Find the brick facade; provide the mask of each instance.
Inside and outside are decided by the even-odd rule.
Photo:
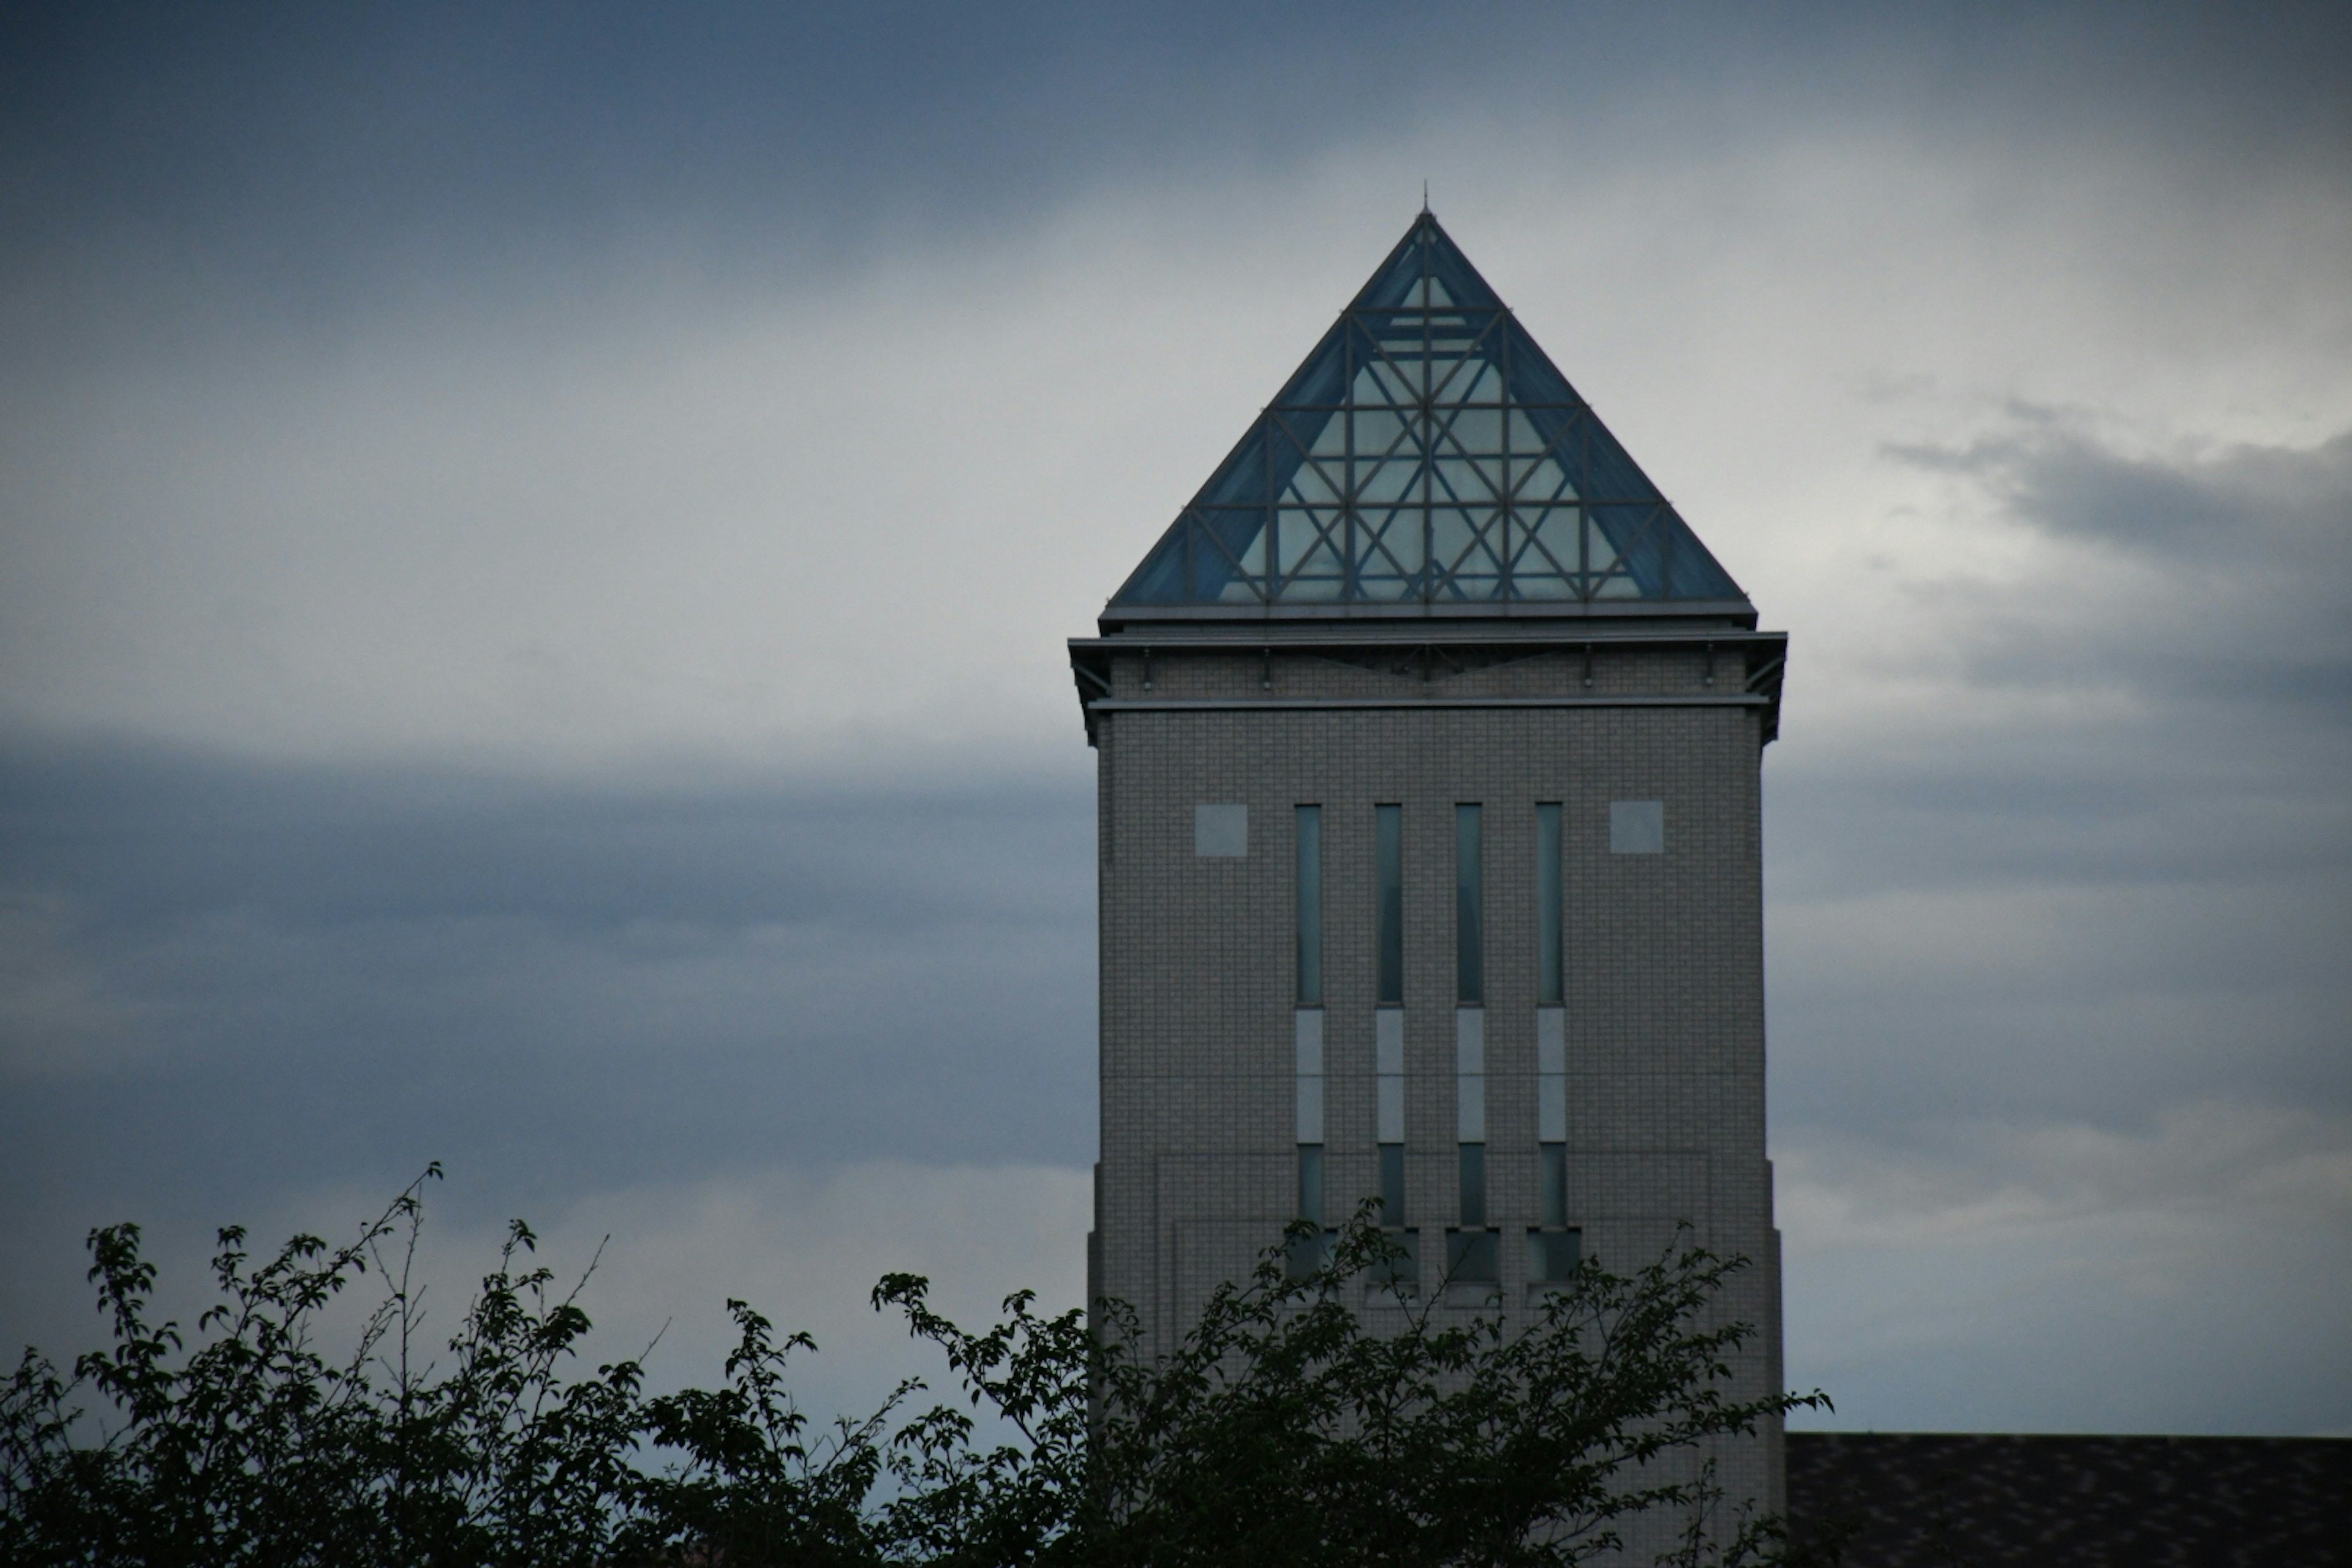
[[[1407,1221],[1434,1236],[1456,1215],[1455,805],[1483,806],[1488,1223],[1501,1229],[1499,1295],[1507,1309],[1528,1299],[1528,1227],[1538,1224],[1536,805],[1561,805],[1569,1218],[1587,1252],[1622,1272],[1654,1258],[1685,1222],[1701,1245],[1752,1260],[1722,1308],[1762,1330],[1738,1378],[1743,1397],[1780,1386],[1780,1279],[1766,1136],[1759,762],[1778,705],[1749,689],[1749,675],[1778,666],[1777,637],[1659,624],[1608,626],[1597,644],[1551,639],[1433,647],[1430,629],[1328,627],[1261,647],[1243,627],[1127,629],[1073,649],[1096,673],[1087,716],[1098,753],[1102,1125],[1089,1290],[1130,1303],[1153,1350],[1172,1346],[1215,1283],[1243,1275],[1296,1213],[1295,806],[1321,806],[1326,1208],[1336,1219],[1376,1191],[1374,805],[1402,806]],[[1731,1496],[1781,1504],[1778,1430],[1717,1456]],[[1612,853],[1609,808],[1617,800],[1663,803],[1663,853]],[[1210,803],[1248,807],[1246,855],[1197,856],[1193,811]],[[1484,1289],[1454,1291],[1441,1310],[1473,1310]],[[1423,1281],[1442,1270],[1424,1244]]]

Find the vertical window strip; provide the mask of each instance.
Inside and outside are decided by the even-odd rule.
[[[1528,1230],[1530,1282],[1562,1283],[1573,1279],[1580,1256],[1580,1231],[1570,1226],[1567,1184],[1566,1138],[1567,1113],[1564,1008],[1547,1005],[1537,1010],[1538,1173],[1538,1226]]]
[[[1464,1229],[1483,1229],[1486,1224],[1486,1146],[1482,1141],[1459,1144],[1459,1179],[1460,1223]]]
[[[1404,1142],[1403,1108],[1403,1016],[1401,1009],[1391,1007],[1376,1011],[1376,1085],[1377,1140],[1385,1144]]]
[[[1397,1006],[1383,1006],[1375,1011],[1376,1132],[1381,1225],[1391,1233],[1390,1241],[1402,1248],[1402,1255],[1385,1259],[1373,1274],[1377,1283],[1411,1286],[1418,1283],[1415,1234],[1408,1228],[1405,1190],[1404,1063],[1403,1012]]]
[[[1536,806],[1538,964],[1538,1003],[1557,1005],[1564,1002],[1564,942],[1562,882],[1561,805],[1545,802]]]
[[[1326,1229],[1324,1147],[1320,1142],[1300,1142],[1297,1147],[1297,1217],[1317,1228],[1312,1234],[1290,1237],[1286,1259],[1287,1271],[1294,1278],[1307,1278],[1330,1263],[1332,1232]]]
[[[1413,1289],[1419,1285],[1418,1233],[1408,1227],[1405,1189],[1405,1152],[1402,1142],[1383,1142],[1378,1145],[1378,1194],[1381,1221],[1389,1252],[1370,1272],[1373,1283]]]
[[[1458,804],[1455,810],[1456,845],[1457,1001],[1464,1005],[1479,1005],[1484,1000],[1483,922],[1482,810],[1477,804]]]
[[[1377,929],[1377,1004],[1386,1006],[1402,1005],[1402,807],[1396,805],[1381,805],[1375,807]]]
[[[1539,1223],[1547,1228],[1562,1228],[1567,1226],[1566,1164],[1564,1142],[1551,1142],[1539,1145]]]
[[[1378,1178],[1381,1224],[1388,1228],[1401,1228],[1407,1224],[1404,1148],[1401,1142],[1383,1142],[1378,1145]]]
[[[1481,1005],[1465,1005],[1456,1008],[1457,1172],[1458,1228],[1448,1238],[1448,1279],[1462,1283],[1492,1283],[1497,1279],[1496,1237],[1487,1222],[1485,1029],[1486,1013]]]
[[[1297,1150],[1298,1193],[1297,1201],[1298,1217],[1318,1226],[1326,1224],[1324,1193],[1324,1146],[1318,1143],[1299,1143]]]
[[[1300,1008],[1295,1012],[1295,1065],[1297,1093],[1297,1141],[1302,1144],[1324,1142],[1324,1092],[1323,1011],[1318,1008]]]
[[[1499,1279],[1497,1234],[1487,1226],[1486,1148],[1484,1142],[1465,1142],[1458,1145],[1459,1226],[1447,1234],[1447,1280],[1454,1283],[1492,1285]]]
[[[1481,1007],[1462,1007],[1456,1010],[1457,1136],[1462,1142],[1483,1142],[1486,1139],[1485,1013]]]
[[[1297,1000],[1301,1005],[1318,1006],[1322,1001],[1322,866],[1319,805],[1307,805],[1296,807],[1297,870],[1296,913]]]
[[[1546,1006],[1537,1011],[1537,1108],[1539,1142],[1564,1142],[1566,1138],[1567,1102],[1564,1037],[1564,1009]]]

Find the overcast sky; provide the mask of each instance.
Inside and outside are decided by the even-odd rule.
[[[1063,652],[1413,216],[1423,197],[1792,646],[1783,735],[1765,758],[1772,1131],[1787,1249],[1788,1374],[1837,1399],[1837,1426],[2352,1433],[2352,22],[2339,5],[1273,7],[9,7],[0,37],[0,1343],[86,1344],[82,1232],[136,1216],[184,1282],[217,1224],[343,1228],[435,1159],[434,1266],[461,1281],[514,1213],[570,1268],[614,1236],[588,1304],[624,1340],[670,1321],[656,1379],[713,1379],[724,1297],[747,1294],[826,1343],[815,1388],[855,1397],[901,1363],[863,1294],[884,1268],[930,1271],[966,1311],[1024,1282],[1076,1302],[1095,1136],[1092,770]]]

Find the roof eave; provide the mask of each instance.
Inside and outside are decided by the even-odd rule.
[[[1459,623],[1653,620],[1715,620],[1754,629],[1759,620],[1753,603],[1741,598],[1712,600],[1526,600],[1497,603],[1437,602],[1374,603],[1352,602],[1232,605],[1108,605],[1097,620],[1102,636],[1160,626],[1208,628],[1218,626],[1264,627],[1284,624],[1327,626],[1334,623]]]

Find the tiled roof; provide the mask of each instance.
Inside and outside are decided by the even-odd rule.
[[[2011,1563],[2042,1568],[2315,1568],[2352,1565],[2352,1439],[2329,1438],[1791,1432],[1786,1443],[1790,1525],[1812,1542],[1847,1531],[1844,1568],[1988,1568]]]

